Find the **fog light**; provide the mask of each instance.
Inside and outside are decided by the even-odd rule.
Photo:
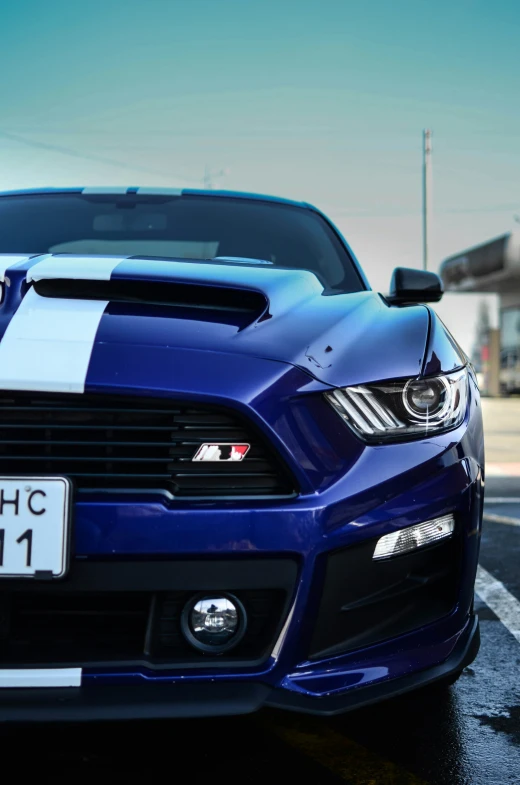
[[[455,524],[453,516],[448,515],[399,530],[383,536],[378,541],[374,550],[373,559],[382,559],[403,554],[435,543],[452,536]]]
[[[184,608],[181,620],[183,633],[192,646],[202,652],[219,654],[229,650],[238,644],[246,629],[246,614],[242,603],[235,597],[231,595],[208,595],[203,596],[199,595],[191,600]]]

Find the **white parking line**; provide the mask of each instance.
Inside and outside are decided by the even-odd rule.
[[[519,527],[520,527],[520,519],[512,517],[500,515],[489,513],[484,512],[483,516],[483,520],[486,521]]]
[[[483,567],[479,565],[476,578],[475,589],[479,596],[496,615],[508,630],[520,644],[520,603],[506,588],[503,583],[496,579],[488,572]]]
[[[520,497],[491,497],[485,496],[485,504],[520,504]]]

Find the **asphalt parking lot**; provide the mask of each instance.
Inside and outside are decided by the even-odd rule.
[[[0,752],[3,772],[18,773],[11,781],[30,782],[33,776],[54,782],[95,783],[172,781],[178,785],[213,782],[248,783],[349,783],[353,785],[460,785],[520,783],[520,544],[520,399],[484,401],[488,468],[485,518],[476,604],[481,622],[482,647],[478,658],[450,691],[417,693],[333,719],[325,719],[268,711],[253,716],[228,719],[116,724],[9,727],[0,728]]]

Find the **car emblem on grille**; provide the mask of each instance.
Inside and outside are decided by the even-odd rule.
[[[233,461],[242,461],[250,449],[250,444],[216,444],[206,443],[201,445],[193,457],[191,461],[206,461],[210,462]]]

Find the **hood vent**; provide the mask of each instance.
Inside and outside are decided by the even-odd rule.
[[[216,286],[142,280],[115,279],[102,281],[92,280],[44,279],[33,283],[36,292],[41,296],[51,298],[91,300],[106,300],[111,302],[132,303],[143,305],[234,312],[246,314],[256,317],[264,312],[268,304],[266,297],[260,292],[248,289],[229,288]]]

